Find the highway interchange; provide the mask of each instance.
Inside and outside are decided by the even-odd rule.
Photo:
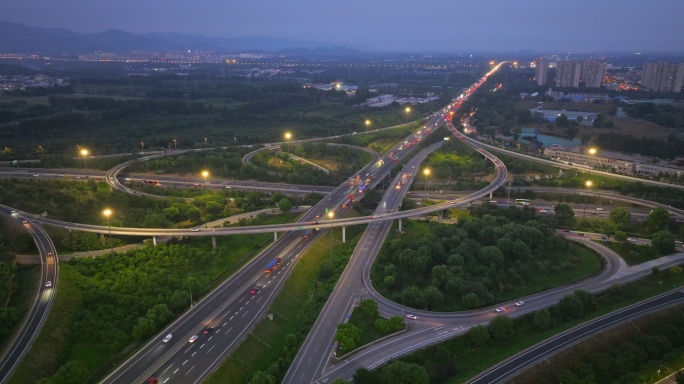
[[[201,228],[197,230],[170,230],[135,228],[112,228],[112,234],[159,236],[215,236],[239,233],[286,232],[280,238],[156,337],[103,381],[107,383],[141,382],[152,375],[162,382],[201,382],[241,342],[264,315],[300,256],[324,231],[319,231],[310,238],[301,238],[299,229],[369,224],[337,286],[288,372],[284,383],[322,383],[334,378],[350,378],[359,366],[375,367],[393,358],[463,332],[474,325],[488,322],[495,315],[490,308],[465,313],[441,314],[413,310],[388,301],[374,291],[369,279],[369,269],[391,227],[394,220],[461,206],[492,192],[504,183],[507,177],[505,166],[480,143],[467,140],[448,123],[454,135],[465,142],[491,161],[497,171],[497,178],[483,190],[433,206],[399,213],[398,209],[422,160],[443,143],[432,145],[411,159],[391,183],[373,217],[347,219],[339,218],[347,210],[341,206],[351,193],[357,194],[360,182],[372,175],[369,188],[374,188],[395,165],[387,159],[380,161],[376,158],[359,172],[359,181],[353,180],[334,189],[319,189],[320,193],[331,193],[305,214],[299,223],[285,225],[231,228]],[[354,302],[362,297],[372,297],[378,301],[382,315],[403,315],[408,312],[418,315],[418,319],[410,322],[409,331],[376,344],[333,364],[329,362],[336,325],[344,320]],[[607,256],[607,268],[597,277],[579,284],[585,290],[601,290],[616,280],[611,280],[620,268],[619,257],[610,254],[598,244],[584,242]],[[526,306],[510,310],[507,314],[517,315],[554,304],[574,286],[545,292],[525,298]],[[18,212],[13,215],[32,221],[99,233],[107,232],[107,227],[61,222]],[[107,172],[104,177],[116,190],[133,193],[128,187],[120,183],[118,175],[129,163],[125,163]],[[40,254],[52,252],[53,275],[48,271],[44,279],[56,283],[56,254],[53,246],[50,252],[43,248]],[[282,258],[282,264],[269,274],[263,274],[263,265],[277,257]],[[231,181],[218,184],[218,188],[229,186],[258,189],[264,186]],[[392,150],[400,160],[406,160],[410,151],[400,143]],[[437,128],[446,114],[434,114],[425,126]],[[45,289],[46,304],[42,308],[45,315],[54,295],[54,289]],[[326,208],[336,214],[333,220],[314,217],[325,213]],[[173,334],[171,341],[162,344],[161,339],[169,333]],[[207,335],[200,333],[207,326],[215,327]],[[196,342],[188,343],[189,336],[198,335]],[[253,295],[250,290],[258,286],[261,290]],[[632,279],[639,276],[628,276],[619,281]],[[415,136],[422,139],[427,132]],[[307,188],[306,193],[317,190]],[[413,140],[414,133],[406,139]],[[477,86],[468,90],[469,95]]]

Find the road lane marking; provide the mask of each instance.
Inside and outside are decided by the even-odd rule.
[[[194,367],[191,367],[189,371],[185,374],[186,376],[194,369],[195,365],[192,366]]]
[[[245,313],[240,317],[244,317],[248,312],[249,311],[245,311]]]
[[[227,334],[231,331],[233,327],[231,327],[227,332],[226,330],[226,334]]]
[[[165,383],[171,378],[169,376],[167,379],[162,382]]]
[[[210,340],[214,337],[212,336],[211,336],[207,339]]]
[[[206,344],[203,343],[200,347],[200,349]]]
[[[228,319],[231,320],[235,317],[233,316],[232,316]]]
[[[173,373],[173,374],[178,373],[176,372],[180,369],[178,367]]]
[[[238,312],[242,310],[244,307],[245,306],[241,307],[238,311]],[[236,313],[237,313],[237,312],[236,311]]]
[[[182,365],[185,365],[188,361],[189,360],[185,360]]]
[[[172,368],[173,365],[172,364],[168,366],[162,373],[165,373],[168,369]]]
[[[214,345],[206,352],[208,353],[216,346]]]
[[[225,324],[224,322],[222,326],[224,326],[228,323],[226,321]]]
[[[196,351],[194,352],[193,353],[191,356],[192,357],[198,352]]]

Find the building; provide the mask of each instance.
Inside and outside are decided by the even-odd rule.
[[[563,161],[574,164],[585,165],[594,168],[601,168],[614,169],[621,173],[631,174],[635,172],[635,167],[636,163],[634,161],[597,156],[588,154],[553,148],[544,148],[544,155]]]
[[[662,61],[664,62],[645,62],[643,68],[641,82],[641,86],[651,91],[658,92],[680,92],[684,82],[684,63],[672,64]]]
[[[587,88],[599,88],[604,80],[606,71],[606,66],[604,62],[599,61],[587,60],[581,61],[580,82],[584,84]]]
[[[579,87],[580,76],[581,72],[581,62],[577,61],[560,61],[557,66],[557,70],[555,82],[557,87],[566,87],[575,88]]]
[[[544,85],[547,83],[548,75],[548,62],[545,58],[540,58],[535,60],[535,79],[538,85]]]

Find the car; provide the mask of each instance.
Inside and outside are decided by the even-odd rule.
[[[376,214],[375,214],[371,217],[375,219],[382,217],[380,215]]]
[[[53,253],[51,252],[47,252],[47,256],[53,256]]]
[[[417,320],[417,316],[413,314],[406,314],[406,318],[413,320]]]
[[[194,335],[190,337],[188,341],[189,343],[193,343],[198,339],[198,335]]]
[[[502,167],[500,164],[499,169],[503,169],[503,165]]]
[[[598,207],[597,206],[596,211],[603,211],[604,209],[605,208]]]
[[[251,289],[250,290],[250,294],[255,294],[259,292],[260,291],[260,287],[258,286],[256,287],[255,287]]]
[[[162,341],[164,343],[168,343],[172,338],[172,334],[167,334]]]
[[[45,287],[50,288],[48,287],[52,287],[52,283],[51,281],[47,281]]]
[[[123,179],[126,181],[130,181],[132,179],[128,178]]]
[[[496,200],[491,200],[490,199],[489,203],[495,204],[499,202]]]
[[[567,233],[571,232],[569,231],[571,230],[563,229],[562,232]]]
[[[317,219],[321,217],[321,213],[319,213],[315,215],[316,220]]]
[[[41,175],[39,174],[33,174],[33,177],[37,177]]]
[[[578,236],[584,236],[586,235],[582,232],[580,232],[579,231]]]
[[[11,214],[16,214],[17,212],[17,210],[12,209],[11,212]]]
[[[199,230],[199,228],[195,227],[190,229],[192,230],[190,231],[194,232],[198,232]]]
[[[28,221],[24,219],[22,219],[22,224],[28,224]]]
[[[524,301],[521,300],[517,302],[514,304],[518,307],[519,307],[523,305],[524,305]]]
[[[547,213],[548,211],[544,209],[538,209],[538,212],[543,213]]]
[[[635,242],[638,241],[634,238],[629,237],[629,238],[626,239],[631,242]]]
[[[196,186],[200,186],[200,184],[199,183],[195,183],[192,185]]]
[[[321,223],[317,221],[312,221],[313,226],[314,225],[319,224]]]
[[[494,310],[498,313],[504,312],[506,310],[505,307],[499,307]]]
[[[202,333],[204,334],[208,334],[212,332],[214,328],[213,326],[207,326],[203,329]]]

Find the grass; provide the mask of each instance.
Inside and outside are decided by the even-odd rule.
[[[663,274],[643,281],[628,284],[620,289],[615,289],[596,299],[599,308],[594,312],[575,320],[556,324],[544,332],[533,329],[520,329],[512,336],[502,342],[493,342],[480,349],[473,350],[466,336],[458,337],[441,344],[447,346],[455,355],[453,359],[461,370],[454,376],[449,379],[448,384],[463,383],[475,375],[517,353],[550,337],[584,322],[598,317],[656,295],[666,292],[676,286],[684,285],[684,275]]]
[[[321,264],[329,258],[330,251],[329,236],[321,237],[301,256],[294,269],[267,312],[273,314],[275,320],[262,319],[242,343],[238,347],[205,382],[206,384],[231,383],[240,384],[248,382],[252,374],[258,370],[264,370],[277,360],[283,349],[288,346],[287,334],[297,334],[304,320],[305,307],[311,295],[311,291],[314,287]],[[353,246],[359,239],[360,235],[355,236],[346,244],[341,244],[340,231],[333,231],[334,243],[334,253],[343,248]]]
[[[644,245],[630,244],[626,245],[618,242],[602,242],[599,243],[609,248],[621,256],[629,266],[641,264],[661,257],[661,254],[656,250],[649,246]]]

